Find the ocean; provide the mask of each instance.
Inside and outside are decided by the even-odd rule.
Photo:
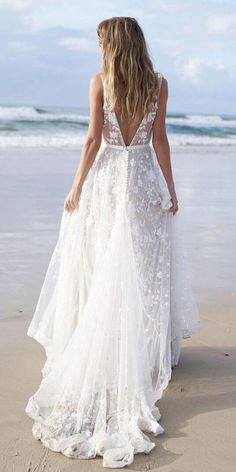
[[[39,148],[62,148],[75,149],[80,148],[84,141],[88,126],[89,116],[88,117],[89,109],[78,108],[15,106],[0,106],[0,148],[16,147]],[[169,113],[166,120],[169,142],[172,147],[193,146],[232,146],[236,144],[236,116],[209,114],[187,114]]]

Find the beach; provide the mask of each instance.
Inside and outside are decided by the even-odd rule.
[[[236,146],[188,146],[173,148],[172,157],[173,169],[189,259],[193,290],[197,300],[202,326],[201,330],[191,338],[184,340],[179,363],[172,373],[172,378],[162,398],[158,403],[162,416],[160,421],[166,433],[153,439],[157,446],[148,455],[136,454],[134,463],[128,468],[141,471],[156,470],[163,472],[221,472],[232,472],[235,466],[236,418],[236,290],[235,286],[236,274],[236,212],[235,208]],[[33,313],[49,260],[57,240],[64,199],[69,190],[80,156],[80,149],[28,148],[1,148],[0,165],[1,224],[0,237],[1,265],[0,287],[1,411],[1,438],[0,442],[1,472],[70,472],[78,470],[91,471],[103,470],[101,458],[79,461],[69,459],[58,453],[53,453],[33,438],[31,431],[32,423],[24,411],[28,399],[38,387],[45,358],[43,348],[25,334]]]

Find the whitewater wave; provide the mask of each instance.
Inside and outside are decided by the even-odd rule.
[[[0,134],[0,148],[8,148],[6,147],[15,148],[22,147],[31,148],[57,148],[78,149],[83,145],[85,138],[85,134],[77,134],[79,133],[70,134],[47,135],[43,134],[39,135],[18,135]],[[231,146],[236,145],[236,136],[220,137],[202,136],[183,134],[175,134],[169,133],[168,136],[171,147],[188,146]]]
[[[206,146],[236,146],[236,135],[225,135],[220,137],[212,136],[208,136],[188,134],[176,134],[168,133],[168,137],[171,147],[188,146],[199,146],[197,147]]]
[[[53,110],[44,108],[26,106],[20,107],[0,106],[0,120],[25,121],[71,121],[88,124],[89,116],[71,111],[67,113],[57,109]],[[167,119],[167,124],[173,125],[197,127],[199,126],[212,127],[216,126],[223,127],[236,127],[236,119],[228,117],[223,117],[219,115],[177,114],[168,114]]]
[[[34,107],[0,107],[0,121],[9,121],[7,120],[16,121],[39,121],[60,121],[77,122],[81,124],[88,125],[89,117],[88,115],[83,115],[71,112],[67,113],[63,113],[55,111],[47,111],[46,109],[42,109]]]
[[[0,148],[11,147],[37,147],[42,148],[46,147],[65,148],[75,149],[80,148],[84,141],[89,123],[89,117],[86,110],[73,108],[53,108],[26,106],[0,106]],[[182,146],[231,146],[236,144],[236,117],[224,115],[176,114],[167,114],[166,122],[170,144],[175,147]]]
[[[187,115],[179,117],[174,117],[172,114],[171,117],[167,117],[167,124],[171,125],[184,126],[188,126],[194,128],[196,127],[207,128],[217,127],[222,128],[236,128],[236,119],[224,118],[218,115]]]
[[[80,148],[83,144],[85,137],[79,134],[69,135],[65,134],[55,135],[29,135],[25,136],[17,134],[18,135],[4,135],[0,134],[0,148],[25,148],[65,148],[76,149]]]

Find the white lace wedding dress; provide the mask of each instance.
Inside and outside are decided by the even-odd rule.
[[[181,229],[178,224],[178,211],[175,216],[167,210],[171,207],[170,195],[151,144],[153,122],[158,109],[158,100],[153,102],[151,111],[145,115],[129,146],[125,145],[115,112],[109,112],[107,98],[104,103],[103,141],[92,166],[84,182],[78,207],[71,214],[63,210],[58,240],[50,261],[34,315],[27,334],[42,344],[46,350],[47,360],[43,369],[43,379],[37,391],[28,401],[26,412],[34,421],[33,436],[53,451],[59,451],[69,457],[81,459],[103,456],[103,467],[123,467],[133,462],[135,453],[148,453],[156,445],[144,432],[157,436],[165,431],[159,422],[161,415],[155,403],[160,398],[171,377],[171,366],[178,363],[182,339],[189,337],[199,329],[200,323],[197,307],[190,285],[185,249],[181,241]],[[163,77],[159,73],[159,85]]]

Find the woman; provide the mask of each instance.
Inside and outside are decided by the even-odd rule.
[[[26,408],[27,414],[34,419],[33,433],[46,447],[74,458],[91,458],[101,454],[104,467],[123,467],[133,462],[135,453],[143,452],[148,453],[155,445],[144,432],[156,435],[163,433],[164,429],[159,423],[160,412],[155,403],[161,396],[171,377],[171,368],[178,363],[182,338],[190,336],[200,328],[198,314],[186,276],[183,250],[179,244],[178,234],[171,220],[179,209],[171,167],[169,146],[165,127],[168,81],[159,73],[155,73],[147,49],[143,33],[135,18],[115,17],[99,23],[97,30],[102,51],[102,72],[93,76],[90,82],[90,117],[88,133],[84,144],[80,163],[71,190],[65,200],[58,241],[51,259],[33,319],[28,330],[28,335],[34,337],[45,347],[47,358],[43,371],[43,379],[37,392],[30,398]]]

